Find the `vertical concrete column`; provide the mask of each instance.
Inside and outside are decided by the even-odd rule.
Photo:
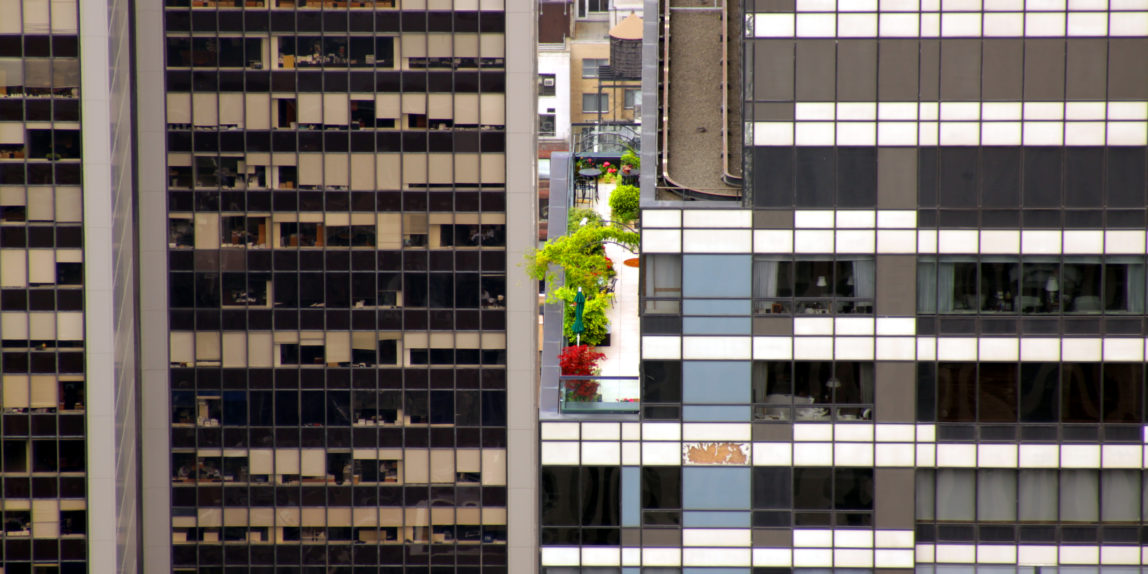
[[[138,253],[140,331],[139,355],[141,383],[139,395],[142,471],[143,572],[166,572],[171,570],[170,460],[168,302],[166,168],[166,134],[163,17],[162,2],[136,2],[135,29],[137,150],[136,161],[139,248]]]
[[[113,221],[112,150],[108,3],[104,0],[92,0],[79,3],[81,70],[81,98],[83,162],[85,357],[86,385],[85,402],[87,466],[88,566],[91,572],[117,572],[116,487],[116,449],[117,445],[114,326],[118,318],[113,311]]]
[[[505,0],[506,38],[506,161],[507,281],[507,358],[508,572],[530,574],[538,571],[538,406],[538,371],[537,283],[526,276],[519,264],[537,242],[537,93],[536,43],[537,33],[537,3],[530,0]]]

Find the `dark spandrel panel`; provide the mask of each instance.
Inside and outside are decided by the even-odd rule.
[[[982,167],[981,202],[984,207],[1015,207],[1020,205],[1021,148],[986,148],[982,156]]]
[[[1015,441],[1017,433],[1017,427],[1008,425],[993,425],[991,426],[982,426],[979,430],[979,439],[982,441],[998,441],[1010,442]]]
[[[950,228],[976,228],[980,219],[978,210],[939,210],[939,226]]]
[[[1022,211],[1023,227],[1028,228],[1042,228],[1051,229],[1063,227],[1062,216],[1062,212],[1058,210],[1044,209],[1027,209]]]
[[[940,334],[970,334],[976,332],[976,320],[971,318],[966,319],[962,318],[958,319],[944,318],[940,320],[940,326],[939,330]]]
[[[1120,443],[1137,443],[1142,441],[1142,427],[1138,425],[1104,425],[1102,428],[1102,439],[1105,442]]]
[[[1100,427],[1093,425],[1066,425],[1061,428],[1061,440],[1067,442],[1095,442],[1099,440],[1100,436]]]
[[[1148,185],[1146,179],[1146,169],[1145,148],[1137,147],[1122,147],[1108,149],[1106,177],[1105,185],[1107,206],[1112,207],[1139,207],[1145,204],[1145,195],[1148,190]]]
[[[1118,319],[1120,318],[1105,318],[1103,330],[1107,333],[1130,335],[1137,335],[1143,333],[1143,320],[1140,318]]]
[[[1104,149],[1097,147],[1070,147],[1065,149],[1065,177],[1064,204],[1069,207],[1101,207],[1103,200],[1103,194],[1096,192],[1102,188],[1104,165]]]
[[[793,525],[801,527],[830,526],[833,524],[833,515],[829,512],[795,512],[793,515]]]
[[[986,526],[982,525],[977,527],[977,540],[985,542],[1016,542],[1016,528],[1012,526]]]
[[[1061,541],[1069,543],[1074,543],[1097,542],[1099,537],[1099,528],[1095,526],[1061,526]]]
[[[871,207],[876,205],[877,199],[877,150],[873,148],[839,148],[837,154],[837,205],[841,207]]]
[[[938,180],[939,150],[935,148],[919,148],[918,153],[918,206],[923,207],[937,207],[938,195]]]
[[[836,183],[836,172],[834,148],[810,147],[798,147],[796,161],[796,205],[802,207],[833,207]]]
[[[681,334],[682,322],[681,317],[673,316],[645,316],[642,320],[641,325],[644,333],[649,334]]]
[[[1063,157],[1062,148],[1040,148],[1030,147],[1024,149],[1023,160],[1023,204],[1027,207],[1054,207],[1061,204],[1062,169]]]
[[[1136,544],[1140,542],[1139,528],[1132,526],[1105,526],[1101,528],[1100,537],[1100,542],[1111,543],[1115,543]]]
[[[1110,228],[1143,229],[1145,226],[1145,213],[1143,209],[1136,209],[1134,210],[1108,210],[1106,213],[1106,226]]]
[[[754,527],[787,527],[791,526],[792,520],[792,514],[788,511],[756,511],[752,513],[752,523]]]
[[[1063,325],[1063,333],[1068,334],[1078,335],[1099,334],[1101,331],[1101,320],[1097,318],[1084,319],[1070,318],[1065,318]]]
[[[940,195],[939,202],[942,207],[975,207],[977,199],[977,188],[980,182],[979,163],[979,152],[978,148],[945,147],[940,149],[940,171],[939,175],[940,183]]]
[[[1104,212],[1100,210],[1069,210],[1064,212],[1063,217],[1064,227],[1069,228],[1098,229],[1104,227]]]
[[[980,321],[980,332],[987,334],[1015,334],[1018,329],[1018,322],[1014,319],[1002,319],[982,318]]]
[[[976,533],[974,525],[956,525],[942,524],[937,526],[937,542],[970,542],[976,540]]]
[[[1040,426],[1031,424],[1021,425],[1020,432],[1020,438],[1022,442],[1053,442],[1058,440],[1059,432],[1057,426]]]
[[[580,535],[580,531],[578,528],[568,527],[563,528],[543,527],[541,531],[540,543],[544,545],[579,545],[581,540]]]
[[[679,420],[681,416],[681,411],[680,407],[674,406],[647,406],[643,408],[643,418],[647,420]]]
[[[1027,334],[1054,334],[1059,332],[1060,328],[1059,322],[1055,319],[1022,319],[1022,333]]]
[[[976,427],[971,425],[939,425],[937,428],[937,440],[966,441],[971,441],[976,439]]]

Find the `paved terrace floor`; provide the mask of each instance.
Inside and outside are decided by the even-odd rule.
[[[606,243],[606,256],[613,260],[618,279],[615,286],[615,297],[612,307],[608,312],[611,332],[610,345],[598,347],[599,352],[603,352],[606,356],[599,364],[602,376],[638,376],[640,355],[639,324],[639,269],[625,265],[623,261],[638,257],[617,244]],[[609,197],[617,185],[599,183],[599,199],[593,207],[606,220],[610,219]]]

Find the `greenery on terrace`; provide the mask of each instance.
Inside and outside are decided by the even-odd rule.
[[[589,345],[598,345],[606,338],[609,323],[606,313],[613,299],[612,282],[616,275],[613,262],[605,254],[605,243],[615,243],[636,254],[640,242],[640,234],[610,222],[606,222],[592,209],[572,208],[569,213],[566,235],[550,239],[540,248],[527,255],[526,268],[528,275],[537,280],[545,279],[547,283],[547,302],[562,302],[564,310],[563,332],[570,341],[575,338],[572,329],[575,310],[574,299],[580,287],[586,299],[583,314],[584,331],[581,335],[582,343]],[[564,271],[564,284],[558,284],[558,276],[551,268],[551,264]]]

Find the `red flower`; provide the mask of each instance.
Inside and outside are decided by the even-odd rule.
[[[608,173],[612,174],[616,173],[617,170],[616,169],[611,167],[611,168],[608,169]]]
[[[603,162],[603,166],[608,167],[611,165],[610,162],[606,161],[608,162]]]

